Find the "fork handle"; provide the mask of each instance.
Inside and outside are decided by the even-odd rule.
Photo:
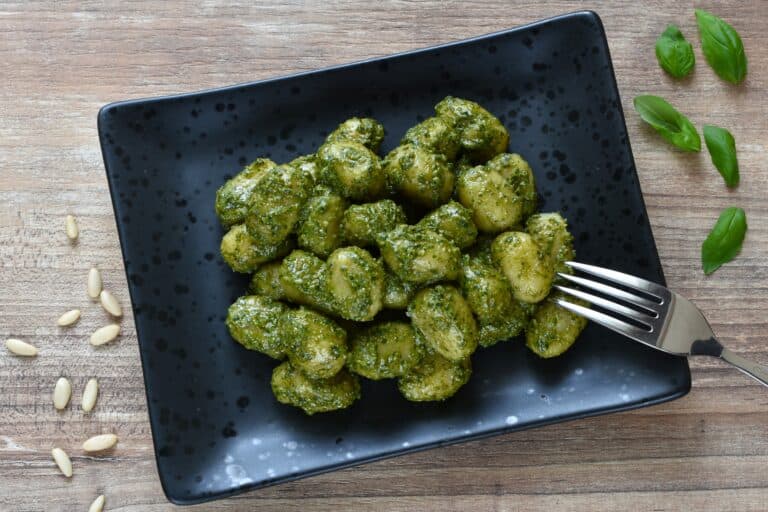
[[[768,367],[759,364],[742,357],[732,352],[724,347],[719,357],[734,366],[743,372],[768,387]]]

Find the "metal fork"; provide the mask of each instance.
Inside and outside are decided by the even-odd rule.
[[[582,299],[599,308],[617,314],[620,318],[559,298],[555,301],[562,307],[605,327],[658,350],[680,356],[703,355],[717,357],[729,363],[764,385],[768,386],[768,368],[739,356],[726,348],[717,340],[709,324],[700,311],[686,298],[658,284],[625,273],[576,262],[565,262],[572,269],[617,284],[635,293],[593,280],[564,273],[557,273],[560,278],[608,297],[612,300],[567,286],[555,285],[557,289],[568,295]]]

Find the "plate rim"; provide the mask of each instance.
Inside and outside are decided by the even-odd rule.
[[[204,492],[189,496],[178,496],[171,492],[169,484],[170,475],[165,475],[161,469],[158,443],[155,430],[155,419],[150,412],[150,395],[146,372],[148,362],[142,349],[141,335],[134,315],[134,324],[141,363],[147,409],[156,468],[163,492],[171,503],[184,506],[208,502],[267,487],[416,452],[442,447],[545,426],[653,406],[681,398],[690,392],[692,381],[687,358],[681,357],[685,362],[685,379],[681,382],[670,386],[672,392],[649,399],[557,416],[520,425],[510,425],[486,431],[436,441],[363,458],[337,462],[326,466],[278,478],[245,484],[222,492],[208,493]],[[626,120],[605,30],[600,16],[593,10],[583,9],[541,19],[513,27],[454,41],[334,65],[300,72],[194,91],[116,101],[103,105],[97,112],[97,129],[123,261],[126,261],[125,245],[121,224],[117,219],[117,203],[107,156],[107,144],[104,127],[108,113],[114,109],[139,105],[146,105],[236,91],[245,88],[353,68],[365,64],[380,62],[468,45],[512,33],[528,30],[555,22],[586,17],[596,24],[602,44],[607,56],[612,91],[618,100],[618,116],[626,131]],[[632,173],[637,177],[637,169],[628,133],[626,143],[629,156],[632,162]],[[133,293],[127,269],[124,265],[132,312],[134,306]],[[638,180],[637,187],[643,211],[648,212],[642,189]],[[666,284],[663,268],[660,264],[662,283]],[[654,244],[653,227],[648,222]]]

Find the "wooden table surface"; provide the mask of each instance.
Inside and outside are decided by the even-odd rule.
[[[0,348],[0,511],[85,511],[95,495],[106,494],[108,511],[172,511],[162,494],[154,462],[133,319],[127,311],[120,340],[101,352],[88,346],[88,334],[108,319],[85,295],[85,277],[91,264],[102,268],[105,284],[127,307],[128,293],[96,131],[96,112],[101,105],[116,100],[194,90],[286,74],[456,40],[587,7],[597,10],[605,24],[643,191],[668,283],[702,308],[720,338],[735,351],[768,363],[768,31],[768,9],[762,0],[731,2],[628,1],[624,2],[410,1],[149,2],[127,0],[108,2],[0,2],[0,338],[17,337],[35,343],[42,352],[34,361],[13,357]],[[765,511],[768,506],[768,391],[717,360],[692,360],[693,391],[682,400],[632,412],[572,422],[411,455],[324,475],[190,508],[194,510],[367,511],[372,510],[507,511],[634,510]],[[668,98],[697,124],[710,123],[730,128],[737,140],[742,180],[738,189],[727,191],[705,152],[693,155],[674,152],[639,121],[631,106],[633,96],[651,92]],[[750,62],[746,83],[736,88],[717,79],[700,54],[693,7],[709,8],[731,22],[742,35]],[[700,269],[699,247],[722,207],[738,205],[747,211],[749,230],[741,256],[707,278]],[[653,56],[653,41],[669,22],[678,24],[696,47],[697,63],[693,77],[677,83],[661,73]],[[121,442],[112,457],[88,458],[77,448],[87,436],[108,431],[118,432]],[[51,390],[59,375],[69,376],[74,386],[74,404],[59,414],[51,405]],[[89,377],[98,376],[102,390],[94,413],[86,416],[78,408],[83,387]],[[50,458],[52,445],[68,447],[76,470],[72,480],[61,476]],[[71,212],[79,218],[80,242],[70,246],[64,234],[64,216]],[[77,306],[85,313],[75,328],[61,329],[54,323],[61,313]]]

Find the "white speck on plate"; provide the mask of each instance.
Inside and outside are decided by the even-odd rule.
[[[267,475],[270,477],[274,476],[275,474],[275,472],[273,468],[268,468],[266,471]]]
[[[227,454],[224,460],[225,464],[231,464],[233,461],[234,463],[234,458],[229,454]]]
[[[233,485],[243,485],[251,482],[251,479],[247,475],[244,469],[239,465],[235,464],[231,464],[226,466],[226,473],[230,480]]]
[[[270,452],[266,451],[268,452],[263,452],[257,455],[258,459],[263,461],[270,457]]]
[[[518,417],[513,415],[509,415],[511,416],[506,417],[505,423],[508,425],[514,425],[518,423]]]
[[[526,392],[529,395],[531,395],[535,393],[535,389],[533,388],[528,388]]]
[[[462,432],[466,435],[467,435],[471,434],[471,430],[465,430]]]
[[[253,438],[251,441],[252,445],[256,446],[261,444],[262,442],[262,440],[258,438]]]
[[[283,446],[289,450],[296,450],[297,446],[298,448],[298,443],[294,441],[283,442]]]
[[[351,452],[347,452],[346,451],[345,456],[347,459],[351,459],[353,458],[353,454]]]
[[[410,443],[406,441],[407,442],[403,442],[402,445],[404,447],[409,447],[410,445]]]
[[[286,454],[287,457],[293,457],[293,456],[295,452],[293,451],[287,451]]]
[[[626,393],[622,393],[620,396],[621,399],[626,402],[630,400],[630,398],[629,394]]]
[[[567,391],[571,393],[575,391],[575,387],[571,386],[572,387],[569,387]]]
[[[575,375],[579,376],[583,374],[584,372],[585,371],[581,368],[578,368],[574,371]]]
[[[294,466],[291,467],[291,471],[295,471],[293,472],[299,471],[299,467],[294,465]]]

